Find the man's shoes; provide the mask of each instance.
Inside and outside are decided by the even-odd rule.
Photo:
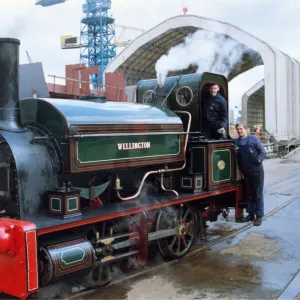
[[[244,222],[254,221],[254,214],[253,213],[249,213],[248,216],[247,215],[244,219],[243,217],[241,221]]]
[[[256,217],[255,221],[254,222],[254,226],[260,226],[262,222],[262,217]]]

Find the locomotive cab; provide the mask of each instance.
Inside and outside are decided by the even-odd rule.
[[[227,111],[229,111],[228,106],[228,96],[227,85],[226,87],[219,82],[215,80],[215,81],[203,83],[201,87],[200,94],[200,108],[199,106],[200,112],[199,114],[201,117],[199,121],[201,125],[200,128],[201,128],[200,131],[202,131],[205,125],[205,116],[203,115],[203,111],[204,111],[203,107],[208,100],[210,96],[210,94],[209,90],[212,85],[216,84],[218,85],[220,89],[218,93],[226,100],[227,106]],[[228,132],[228,127],[224,129]]]
[[[203,128],[202,104],[208,94],[208,86],[214,83],[220,85],[220,94],[226,99],[227,105],[227,111],[228,109],[228,84],[226,78],[221,75],[205,72],[201,74],[191,74],[179,76],[169,77],[165,79],[164,83],[161,87],[156,79],[150,80],[143,80],[138,83],[137,88],[137,96],[136,98],[138,103],[145,103],[152,104],[156,106],[164,106],[173,111],[186,111],[190,113],[192,117],[191,126],[191,132],[201,132]]]
[[[187,168],[181,172],[180,179],[177,183],[181,190],[194,192],[204,190],[212,190],[224,187],[230,186],[236,182],[238,173],[236,165],[235,151],[231,139],[212,140],[206,139],[202,134],[204,125],[205,127],[202,109],[203,104],[209,95],[209,86],[213,84],[218,84],[220,88],[219,92],[225,99],[227,103],[227,112],[228,110],[228,84],[225,76],[211,73],[205,72],[201,74],[193,74],[170,77],[166,78],[164,83],[161,87],[157,80],[143,80],[138,83],[137,92],[137,102],[142,103],[153,103],[153,105],[162,105],[175,112],[181,112],[185,111],[191,114],[191,129],[189,135],[189,141],[187,149]],[[187,119],[182,117],[185,128],[187,127]]]

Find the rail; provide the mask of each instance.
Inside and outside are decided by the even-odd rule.
[[[66,136],[66,138],[88,138],[107,137],[111,137],[138,136],[143,136],[148,135],[152,136],[167,135],[182,135],[197,134],[201,134],[201,132],[143,132],[141,133],[118,133],[98,134],[77,134],[69,136]]]
[[[161,106],[165,106],[164,105],[170,95],[178,84],[182,76],[182,74],[176,81],[171,89],[163,101],[161,105]]]
[[[110,85],[104,84],[99,84],[88,81],[77,79],[65,77],[53,75],[48,75],[48,77],[50,77],[54,79],[53,85],[54,91],[55,93],[56,83],[56,79],[60,79],[73,82],[76,82],[80,84],[85,83],[83,84],[95,85],[99,88],[100,87],[108,88],[112,88],[117,90],[117,100],[115,101],[119,102],[120,94],[120,93],[122,90],[125,94],[126,89],[124,86],[124,88],[122,87]],[[134,89],[136,89],[135,87]],[[101,90],[100,88],[99,90]]]

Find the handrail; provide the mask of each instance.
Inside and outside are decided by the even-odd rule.
[[[131,136],[150,136],[169,135],[182,135],[197,134],[201,134],[201,132],[142,132],[140,133],[115,133],[95,134],[77,134],[70,136],[66,136],[66,138],[87,138],[106,137],[121,137],[126,136],[124,137]]]
[[[163,106],[170,95],[179,82],[182,76],[182,74],[176,81],[172,88],[171,89],[168,94],[163,101],[161,105],[162,106]]]
[[[54,93],[56,89],[56,84],[55,79],[62,79],[68,81],[81,83],[85,83],[91,85],[95,85],[99,88],[99,86],[103,87],[104,88],[110,88],[117,89],[117,97],[116,101],[119,102],[120,95],[120,91],[123,91],[125,94],[126,88],[126,87],[115,86],[111,85],[94,83],[93,82],[85,81],[77,79],[65,77],[53,75],[48,75],[48,77],[50,77],[54,78],[53,87],[54,85]],[[136,87],[133,87],[132,90],[136,90]],[[104,90],[105,89],[98,89],[100,90]]]
[[[70,81],[73,81],[81,83],[85,83],[99,86],[103,86],[105,87],[118,89],[123,90],[124,90],[126,89],[121,87],[108,85],[95,83],[87,81],[77,80],[79,79],[69,78],[60,76],[52,75],[48,75],[48,77],[51,77],[55,79],[55,78],[62,79]]]

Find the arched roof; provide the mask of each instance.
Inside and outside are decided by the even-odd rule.
[[[125,80],[128,85],[134,84],[141,79],[156,78],[155,69],[155,63],[161,56],[167,53],[169,49],[183,42],[186,37],[200,29],[207,30],[225,35],[238,41],[248,47],[249,51],[245,51],[243,63],[237,66],[229,77],[232,78],[240,73],[263,63],[260,53],[260,47],[249,47],[249,46],[255,38],[236,27],[227,23],[201,17],[192,15],[182,15],[168,19],[141,35],[130,43],[115,59],[111,61],[106,70],[106,72],[122,71],[125,72]],[[241,35],[247,36],[247,38],[241,39],[238,37]],[[196,70],[189,70],[192,72]]]
[[[291,58],[286,54],[268,44],[256,37],[235,26],[228,23],[193,15],[181,15],[166,20],[138,37],[134,40],[116,57],[110,62],[106,69],[106,72],[124,72],[126,85],[133,85],[142,79],[155,78],[155,63],[161,56],[167,53],[169,49],[183,42],[186,36],[200,29],[222,34],[237,41],[246,46],[249,50],[243,58],[241,62],[235,66],[232,72],[228,77],[229,80],[251,68],[264,63],[265,69],[265,94],[266,126],[268,130],[280,139],[290,139],[288,118],[292,113],[293,131],[293,135],[300,135],[300,118],[297,118],[296,111],[300,111],[300,66],[299,62]],[[183,71],[192,73],[196,71],[192,69]]]
[[[261,120],[265,112],[259,112],[251,116],[251,113],[259,108],[264,106],[264,99],[265,101],[264,92],[265,83],[264,79],[262,79],[247,91],[242,97],[242,120],[246,121],[249,127],[253,126],[255,124],[263,124],[263,128],[264,126],[265,120]]]

